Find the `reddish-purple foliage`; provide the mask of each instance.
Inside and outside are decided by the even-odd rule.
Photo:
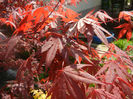
[[[127,40],[130,40],[132,36],[133,22],[132,18],[133,12],[133,11],[121,11],[119,15],[119,22],[121,18],[122,19],[123,19],[127,21],[127,23],[122,24],[116,27],[117,28],[121,28],[120,32],[119,33],[118,38],[122,38],[126,33],[126,36]]]
[[[52,0],[46,3],[38,0],[34,1],[28,0],[16,0],[16,3],[9,4],[14,0],[6,0],[7,7],[12,8],[9,12],[5,10],[5,15],[1,15],[0,19],[1,25],[3,24],[9,25],[14,31],[11,37],[1,42],[1,46],[5,46],[0,48],[0,64],[6,68],[17,68],[17,76],[16,81],[8,84],[3,88],[1,90],[1,96],[11,97],[11,99],[18,97],[21,99],[30,99],[29,89],[34,87],[36,84],[40,88],[45,89],[51,97],[51,99],[127,99],[125,98],[132,99],[133,97],[133,79],[132,75],[133,69],[133,64],[128,55],[113,44],[109,44],[106,38],[105,34],[111,35],[108,31],[101,26],[101,23],[106,23],[106,20],[114,20],[104,11],[99,11],[95,13],[92,11],[82,18],[79,18],[79,14],[70,9],[65,6],[67,4],[75,5],[82,0],[68,0],[67,2],[64,0],[55,1],[57,0]],[[91,46],[93,35],[97,35],[101,40],[110,50],[104,54],[105,60],[98,57],[97,51],[93,48]],[[87,39],[87,43],[79,39],[79,35],[81,34]],[[10,91],[8,94],[5,90],[6,87],[9,87]],[[46,77],[40,78],[40,75],[47,75]],[[27,53],[29,55],[23,57]],[[99,66],[102,64],[104,66]]]

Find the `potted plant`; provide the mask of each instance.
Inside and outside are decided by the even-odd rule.
[[[11,82],[8,82],[7,85],[0,90],[0,94],[2,98],[21,98],[30,99],[32,98],[37,99],[41,98],[62,99],[94,99],[96,98],[101,99],[105,98],[114,99],[123,99],[127,98],[132,99],[133,85],[132,74],[128,74],[128,70],[133,70],[133,64],[128,55],[123,51],[113,44],[109,44],[106,38],[105,33],[111,35],[107,30],[102,27],[100,23],[105,21],[106,19],[113,20],[103,11],[99,11],[93,15],[93,11],[89,12],[87,15],[82,18],[79,18],[79,14],[65,6],[67,4],[75,5],[75,4],[80,2],[80,0],[67,0],[69,1],[61,0],[58,1],[52,0],[49,2],[44,2],[41,0],[32,1],[28,0],[18,0],[13,3],[8,3],[13,1],[11,0],[6,3],[12,8],[9,14],[7,12],[7,16],[0,18],[1,21],[9,25],[15,29],[12,35],[5,43],[1,49],[0,58],[1,59],[0,63],[6,67],[11,68],[15,67],[18,68],[16,80]],[[104,55],[106,59],[100,58],[99,57],[96,50],[93,48],[91,46],[94,34],[101,39],[100,40],[110,49]],[[87,40],[87,42],[85,42],[78,37],[81,33]],[[28,53],[25,58],[18,57],[18,53],[24,53],[19,56]],[[46,92],[45,94],[42,90]],[[32,96],[29,94],[32,93]],[[11,65],[10,67],[9,62]]]

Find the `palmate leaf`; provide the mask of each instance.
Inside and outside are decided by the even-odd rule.
[[[120,30],[118,37],[118,39],[122,38],[126,33],[126,36],[127,40],[130,40],[132,36],[132,24],[130,23],[125,23],[121,25],[120,25],[114,28],[122,28],[122,30]]]
[[[121,18],[122,20],[122,18],[126,20],[126,21],[130,21],[131,19],[132,16],[133,18],[133,11],[121,11],[119,15],[119,22]]]
[[[68,32],[67,36],[70,37],[72,37],[77,34],[77,30],[76,26],[77,28],[77,23],[75,23],[71,22],[70,25],[68,23],[68,29],[66,31]]]
[[[105,55],[102,55],[108,57],[109,60],[109,58],[113,60],[115,59],[115,58],[121,60],[119,61],[123,64],[125,64],[130,68],[130,66],[132,70],[133,64],[133,63],[130,58],[128,54],[119,48],[115,45],[114,44],[110,44],[110,48],[108,53],[105,53]],[[115,52],[115,53],[114,54],[114,52]],[[113,57],[112,58],[112,56],[113,56]],[[113,58],[114,56],[114,59]],[[127,64],[128,64],[129,65],[127,65]]]
[[[104,74],[105,76],[105,82],[112,84],[116,77],[116,75],[120,77],[126,81],[128,81],[127,77],[131,79],[131,77],[128,73],[127,71],[127,67],[122,65],[123,64],[118,63],[119,60],[114,60],[116,61],[110,61],[105,64],[97,73],[96,76]],[[109,85],[107,85],[106,88],[108,91],[111,91],[112,87]]]
[[[81,60],[85,60],[91,63],[92,63],[89,57],[87,56],[90,56],[84,53],[82,53],[82,50],[78,50],[72,47],[70,49],[71,54],[75,59],[76,57],[76,62],[77,60],[80,64],[79,56],[83,59]]]
[[[64,73],[68,76],[77,81],[80,81],[86,83],[90,83],[103,84],[102,82],[98,81],[95,77],[84,71],[82,71],[78,70],[78,69],[89,66],[93,66],[90,64],[77,64],[73,65],[67,66],[64,68]]]
[[[55,99],[55,98],[58,99],[69,99],[67,98],[72,99],[86,99],[85,91],[83,91],[83,88],[82,90],[79,84],[81,82],[89,84],[90,83],[103,84],[103,83],[99,81],[93,76],[84,71],[79,70],[84,67],[91,66],[93,65],[87,64],[76,64],[74,65],[69,65],[65,67],[63,68],[65,69],[60,70],[57,75],[58,75],[55,80],[54,83],[54,84],[50,90],[49,92],[49,96],[51,93],[52,97],[50,98]]]
[[[131,75],[127,72],[127,69],[131,69],[132,72],[133,70],[133,64],[128,55],[123,51],[118,48],[119,47],[114,46],[114,49],[116,54],[113,54],[112,52],[112,54],[116,59],[113,60],[113,59],[105,63],[105,65],[97,72],[96,76],[100,75],[104,75],[105,77],[105,82],[108,83],[113,84],[113,83],[116,78],[116,76],[117,76],[121,78],[125,81],[128,81],[130,78],[130,80],[132,79]],[[106,89],[107,91],[111,91],[112,89],[112,85],[106,85]]]
[[[81,33],[85,30],[85,24],[82,19],[79,20],[77,24],[77,28],[79,32],[81,32]],[[84,27],[84,28],[83,28]],[[83,29],[84,29],[84,30]]]
[[[86,47],[82,45],[77,43],[76,41],[72,40],[71,41],[69,46],[67,45],[68,41],[67,41],[68,39],[64,37],[63,39],[61,34],[60,36],[58,33],[47,33],[49,34],[45,33],[48,34],[45,36],[50,37],[49,39],[44,41],[44,45],[42,46],[41,53],[42,53],[46,52],[47,54],[46,56],[42,56],[42,57],[46,57],[46,67],[49,67],[52,62],[54,59],[55,57],[56,59],[56,54],[59,52],[64,59],[65,63],[66,61],[68,65],[69,61],[68,63],[69,59],[68,55],[69,56],[73,56],[79,64],[82,61],[80,60],[85,60],[90,63],[92,63],[89,57],[88,56],[90,55],[84,52],[83,54],[82,51],[86,51],[87,53],[87,47]],[[57,37],[52,37],[52,35],[55,36]]]
[[[127,53],[123,51],[116,46],[115,47],[116,55],[120,57],[119,58],[123,64],[128,64],[128,66],[133,72],[133,63]]]
[[[15,8],[17,9],[13,10],[12,14],[13,16],[13,20],[16,21],[23,18],[23,12],[22,8]]]
[[[57,51],[58,49],[61,54],[62,52],[64,47],[62,43],[62,40],[60,38],[56,37],[50,37],[49,39],[44,41],[44,44],[41,49],[41,53],[45,53],[45,51],[47,53],[45,57],[45,54],[41,57],[43,58],[46,57],[46,61],[45,59],[46,64],[46,68],[50,66],[55,57],[57,53]],[[56,34],[58,35],[54,34],[57,36],[62,36],[60,35]],[[48,34],[49,36],[51,35],[49,34]]]
[[[133,91],[133,85],[132,87],[131,83],[127,82],[122,79],[118,77],[117,80],[118,78],[119,82],[121,82],[127,85],[130,89],[131,90]]]
[[[17,33],[22,32],[20,33],[24,32],[29,31],[31,30],[32,32],[33,28],[35,28],[40,31],[41,30],[48,24],[52,21],[52,20],[53,19],[48,17],[49,13],[49,11],[51,11],[49,7],[50,6],[44,6],[46,7],[41,7],[28,11],[24,13],[23,12],[24,16],[22,20],[21,20],[18,27],[14,33]],[[39,24],[42,24],[40,27]],[[46,20],[44,19],[47,18]]]
[[[111,36],[111,35],[107,30],[100,26],[100,23],[96,20],[95,16],[91,15],[90,16],[86,16],[83,18],[82,18],[75,24],[77,29],[79,32],[87,35],[88,32],[91,37],[95,34],[100,38],[102,42],[106,44],[108,47],[108,42],[106,38],[105,34],[107,34]],[[74,27],[73,30],[75,29]]]
[[[106,20],[109,19],[113,21],[113,17],[112,19],[105,11],[99,10],[101,11],[97,11],[94,15],[96,16],[94,17],[97,17],[102,21],[105,23],[106,23]]]
[[[65,74],[64,73],[60,73],[60,74],[56,79],[52,87],[48,93],[48,95],[51,95],[51,99],[86,99],[85,92],[84,94],[82,90],[79,86],[78,83],[69,77]]]
[[[113,83],[113,82],[115,79],[116,75],[117,75],[126,81],[129,80],[127,78],[128,76],[131,80],[131,77],[127,72],[126,68],[122,67],[121,65],[116,62],[118,61],[110,61],[104,65],[97,73],[96,75],[100,75],[104,73],[105,73],[105,81],[108,83]]]
[[[108,42],[106,38],[105,34],[108,34],[110,37],[111,35],[107,30],[100,26],[100,21],[99,23],[97,19],[93,14],[92,15],[93,11],[91,12],[86,16],[80,19],[75,23],[75,22],[71,24],[70,25],[68,31],[68,36],[75,35],[79,35],[79,33],[84,34],[86,37],[87,35],[88,41],[88,48],[90,48],[91,42],[93,41],[91,41],[94,34],[95,34],[100,38],[102,42],[108,46]],[[107,18],[111,19],[110,17]]]
[[[55,57],[58,47],[58,42],[59,44],[58,39],[54,38],[51,37],[48,42],[44,43],[43,47],[42,45],[42,50],[41,51],[42,53],[46,51],[47,51],[46,60],[46,68],[49,67]],[[44,55],[43,57],[45,57]]]
[[[125,23],[115,28],[123,28],[120,32],[118,38],[120,38],[125,34],[125,30],[127,33],[126,36],[127,40],[130,40],[132,36],[132,28],[133,28],[132,24],[131,17],[133,17],[133,11],[121,11],[119,15],[119,22],[121,18],[122,20],[122,18],[126,20],[127,21],[129,22],[127,23]],[[127,30],[128,31],[126,31],[126,30]]]

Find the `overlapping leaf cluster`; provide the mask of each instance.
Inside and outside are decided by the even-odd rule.
[[[129,40],[130,40],[132,36],[133,22],[133,11],[122,11],[121,13],[120,11],[119,18],[119,22],[121,18],[122,19],[123,19],[127,21],[127,22],[116,27],[117,28],[121,28],[120,32],[119,33],[118,38],[122,38],[125,34],[128,41]]]
[[[27,58],[22,59],[23,64],[19,65],[17,73],[17,78],[15,84],[9,84],[11,89],[10,96],[13,97],[24,97],[30,99],[28,91],[30,88],[37,84],[39,88],[45,89],[51,97],[53,99],[123,99],[127,98],[132,99],[133,89],[133,81],[132,76],[133,68],[133,64],[128,55],[124,52],[114,45],[108,43],[105,34],[111,35],[108,31],[101,26],[101,22],[106,23],[106,20],[114,20],[103,11],[98,11],[95,13],[92,11],[88,13],[85,17],[79,19],[79,14],[70,9],[65,6],[66,4],[65,0],[58,0],[60,1],[50,0],[52,1],[43,4],[38,1],[30,2],[26,5],[22,7],[21,6],[13,8],[12,9],[11,13],[8,14],[9,17],[0,18],[0,21],[6,24],[11,26],[14,30],[12,37],[7,40],[7,44],[8,48],[5,54],[5,58],[11,58],[11,53],[13,50],[15,54],[16,48],[20,50],[21,46],[19,42],[23,43],[23,47],[30,53]],[[106,60],[102,60],[98,55],[95,49],[91,47],[92,40],[94,35],[97,35],[102,41],[105,45],[109,47],[109,51],[105,53]],[[81,0],[68,0],[67,3],[74,5]],[[82,35],[87,38],[87,42],[82,41],[78,36]],[[1,94],[3,95],[5,94],[2,89]],[[44,77],[46,72],[49,76]],[[40,75],[43,75],[43,78],[40,78]]]

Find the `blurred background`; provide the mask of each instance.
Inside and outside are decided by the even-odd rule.
[[[72,6],[67,6],[77,12],[83,13],[82,14],[83,16],[87,14],[88,12],[89,11],[93,9],[97,10],[102,9],[108,12],[109,15],[113,17],[118,17],[119,12],[124,10],[125,11],[133,10],[133,0],[85,0],[87,1],[83,0],[81,0],[83,1],[78,4],[77,5],[76,7]]]

